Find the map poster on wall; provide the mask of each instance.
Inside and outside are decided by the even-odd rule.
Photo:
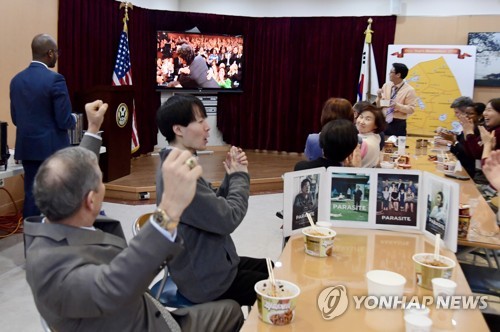
[[[468,96],[473,98],[474,80],[476,61],[476,47],[464,45],[389,45],[386,73],[387,81],[393,63],[403,63],[408,67],[409,71],[406,81],[415,89],[418,99],[415,113],[408,117],[407,128],[408,134],[430,136],[434,136],[436,127],[443,127],[449,129],[460,128],[460,124],[455,117],[450,105],[458,96]]]

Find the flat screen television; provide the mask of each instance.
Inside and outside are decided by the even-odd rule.
[[[239,36],[165,31],[157,31],[156,84],[158,90],[185,90],[191,92],[201,92],[205,91],[218,92],[242,92],[243,88],[242,80],[243,76],[243,37]]]

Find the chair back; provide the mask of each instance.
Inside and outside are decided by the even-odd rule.
[[[150,289],[151,293],[156,295],[155,297],[159,302],[165,306],[172,308],[181,308],[188,307],[194,304],[179,293],[177,287],[173,281],[170,277],[168,271],[168,266],[165,266],[164,270],[164,274],[163,279],[159,281]],[[134,222],[132,226],[132,231],[134,236],[138,234],[138,233],[144,225],[151,217],[152,213],[146,213],[139,216]]]
[[[141,215],[134,221],[134,222],[132,226],[132,232],[134,236],[137,235],[140,230],[149,219],[152,214],[153,213],[146,213]]]

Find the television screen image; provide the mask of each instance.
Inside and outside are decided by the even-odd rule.
[[[243,61],[243,36],[237,36],[193,33],[180,32],[157,31],[156,83],[158,89],[212,90],[227,91],[242,91]]]

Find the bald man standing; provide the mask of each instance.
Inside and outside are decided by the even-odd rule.
[[[32,191],[34,178],[42,162],[56,151],[70,145],[67,129],[75,128],[76,116],[72,115],[72,108],[64,76],[48,69],[54,67],[58,59],[58,48],[55,39],[47,34],[39,34],[34,37],[31,44],[32,54],[32,61],[29,67],[17,74],[12,80],[10,84],[11,118],[13,123],[17,128],[14,159],[22,161],[24,172],[24,189],[25,193],[23,213],[24,218],[40,214],[39,210],[35,204]]]

